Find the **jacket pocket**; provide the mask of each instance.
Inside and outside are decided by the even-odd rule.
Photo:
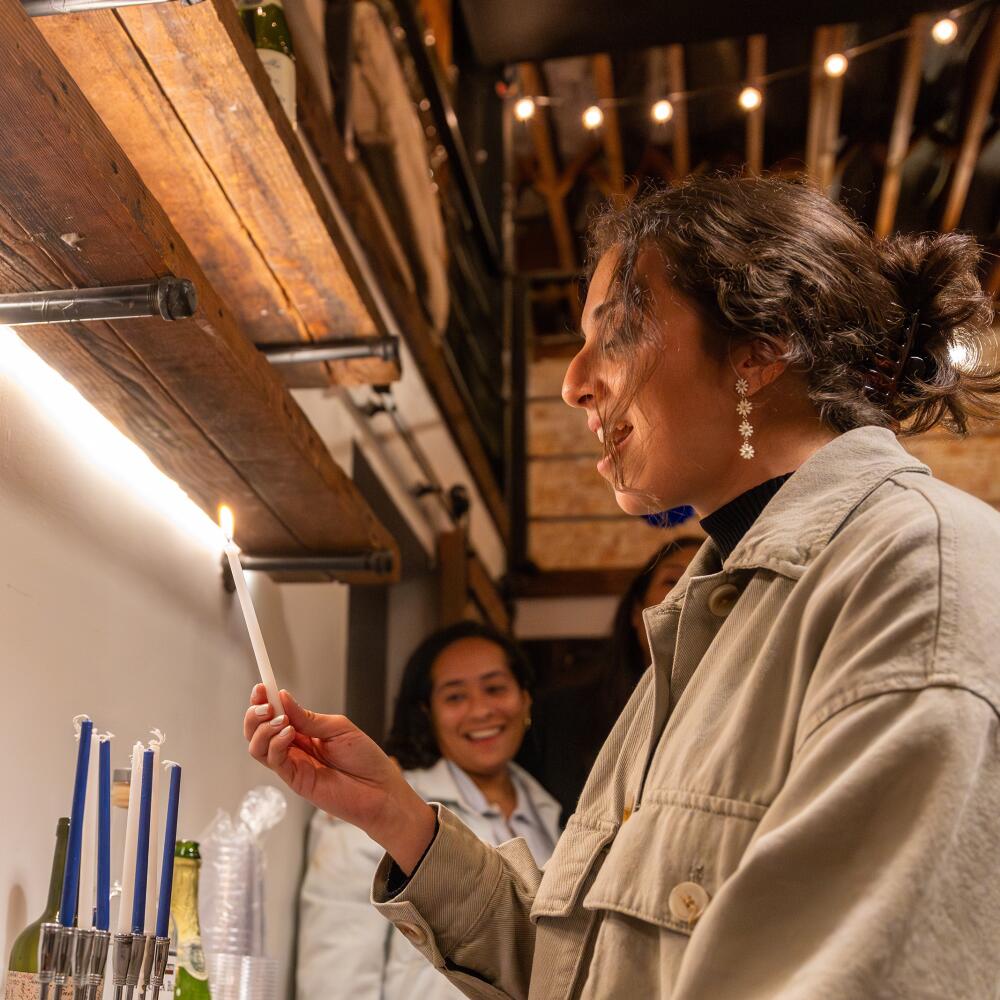
[[[569,819],[552,856],[547,863],[531,909],[531,917],[566,917],[575,906],[582,887],[603,849],[613,839],[618,828],[616,824],[599,820],[582,821],[575,814]]]
[[[622,826],[583,902],[584,908],[611,910],[688,935],[728,877],[734,873],[765,809],[762,805],[675,790],[659,789],[648,793],[639,808]]]

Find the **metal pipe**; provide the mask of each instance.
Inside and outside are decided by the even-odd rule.
[[[191,280],[167,276],[156,281],[137,284],[91,288],[12,293],[0,295],[0,324],[9,326],[118,319],[157,316],[165,320],[186,319],[193,315],[197,307],[197,291]]]
[[[394,564],[393,553],[388,550],[377,550],[353,555],[316,555],[300,556],[290,555],[268,556],[254,556],[241,553],[239,559],[244,570],[272,573],[318,572],[331,574],[369,572],[385,576],[392,572]],[[228,590],[230,581],[228,564],[224,562],[225,581]]]
[[[291,344],[270,344],[258,345],[259,350],[271,364],[280,365],[373,358],[377,358],[400,367],[399,341],[396,336],[380,337],[334,338]]]
[[[28,15],[34,17],[58,14],[65,14],[100,9],[126,7],[168,2],[170,0],[22,0],[22,7]],[[186,6],[201,2],[201,0],[180,0],[181,4]]]

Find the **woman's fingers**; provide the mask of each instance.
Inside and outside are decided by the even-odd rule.
[[[245,714],[244,721],[244,736],[249,741],[260,725],[269,720],[273,712],[269,704],[265,702],[263,705],[259,704],[253,705],[249,708]]]
[[[347,718],[341,715],[327,715],[315,713],[300,706],[289,692],[282,690],[280,696],[289,721],[296,731],[310,737],[326,740],[349,733],[356,728]]]
[[[288,718],[283,715],[275,719],[258,724],[249,739],[249,752],[253,758],[264,764],[268,764],[268,751],[270,743],[278,733],[288,726]]]
[[[290,725],[285,725],[269,742],[266,759],[267,766],[280,774],[283,772],[287,759],[289,750],[296,736],[294,728]]]

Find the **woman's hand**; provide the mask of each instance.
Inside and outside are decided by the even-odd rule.
[[[434,812],[408,785],[396,764],[367,736],[344,716],[316,714],[301,707],[287,691],[280,692],[285,714],[274,719],[263,684],[257,684],[252,691],[251,704],[244,718],[244,732],[251,756],[278,774],[292,790],[327,813],[359,827],[388,851],[403,871],[410,875],[434,836],[436,818]]]

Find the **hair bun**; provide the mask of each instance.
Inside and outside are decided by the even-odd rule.
[[[891,332],[892,342],[887,353],[896,366],[891,393],[885,394],[885,383],[878,387],[893,418],[906,426],[907,433],[917,433],[943,421],[959,432],[966,432],[969,417],[991,413],[987,398],[1000,392],[998,373],[970,372],[957,367],[951,348],[964,342],[976,345],[988,329],[993,315],[992,301],[979,284],[978,271],[981,249],[971,236],[955,233],[914,235],[896,235],[878,243],[881,272],[893,289],[898,312],[898,326]],[[884,375],[886,368],[884,355],[874,363]]]

